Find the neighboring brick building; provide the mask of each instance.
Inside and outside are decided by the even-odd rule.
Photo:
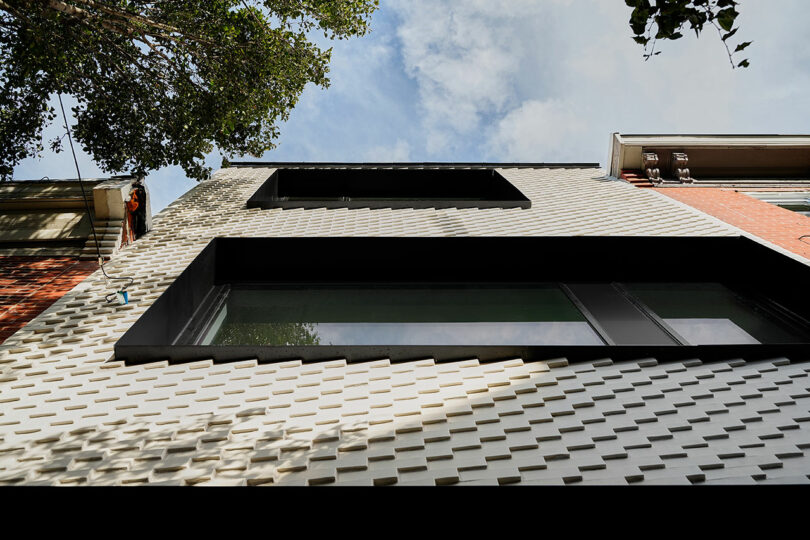
[[[810,483],[810,362],[806,324],[748,309],[742,316],[723,314],[733,300],[720,289],[725,279],[760,277],[756,308],[776,309],[770,302],[787,298],[786,308],[806,314],[800,284],[810,267],[741,236],[739,230],[652,190],[637,189],[592,165],[496,164],[241,164],[217,172],[155,216],[155,230],[109,261],[110,274],[133,276],[129,305],[108,305],[109,284],[96,272],[0,346],[0,484],[53,485],[208,485],[745,484]]]
[[[84,261],[69,257],[6,256],[0,258],[0,344],[92,273],[98,269],[98,263],[94,261]]]
[[[125,201],[131,188],[132,178],[122,177],[110,180],[90,179],[83,182],[99,243],[97,250],[79,183],[74,180],[44,180],[3,182],[0,186],[0,344],[79,283],[98,269],[98,252],[107,260],[133,236],[127,234]]]
[[[810,136],[782,136],[770,135],[748,136],[711,136],[627,135],[613,134],[611,174],[642,188],[650,188],[717,218],[746,232],[805,258],[810,257]],[[681,156],[681,164],[672,158],[675,154]]]
[[[749,189],[744,190],[718,187],[710,188],[655,188],[668,196],[693,207],[794,253],[810,259],[810,217],[752,197],[750,193],[757,193]]]

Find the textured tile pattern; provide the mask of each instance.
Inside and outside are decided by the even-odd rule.
[[[616,365],[609,361],[570,365],[564,360],[529,363],[514,358],[482,365],[475,360],[437,364],[429,359],[391,365],[387,360],[348,365],[344,362],[259,364],[253,361],[216,365],[209,361],[173,366],[161,361],[131,368],[113,359],[113,344],[214,236],[391,235],[660,235],[733,235],[732,231],[651,191],[638,190],[625,183],[599,180],[596,170],[503,170],[533,202],[532,210],[246,210],[243,203],[272,171],[259,169],[228,169],[187,194],[155,218],[155,230],[107,264],[108,274],[134,276],[131,305],[110,307],[103,302],[109,289],[97,272],[0,345],[0,484],[313,485],[695,483],[807,482],[810,408],[810,362],[780,360],[702,365],[699,361],[659,365],[653,360]]]
[[[254,361],[221,365],[205,362],[176,366],[159,363],[138,368],[106,363],[105,369],[65,370],[60,377],[33,377],[4,385],[0,453],[0,483],[17,483],[314,485],[321,484],[651,484],[808,482],[810,437],[806,428],[810,415],[810,363],[789,364],[785,361],[657,364],[654,360],[626,363],[569,364],[563,360],[527,363],[517,359],[485,364],[472,361],[437,364],[429,360],[395,364],[384,361],[348,365],[342,361],[313,364],[292,363],[259,365]]]

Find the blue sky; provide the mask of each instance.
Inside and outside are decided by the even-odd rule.
[[[333,42],[330,89],[309,85],[282,131],[278,148],[261,159],[276,161],[580,161],[606,163],[609,133],[807,133],[810,108],[810,44],[804,23],[809,10],[805,0],[743,0],[737,36],[755,42],[747,51],[751,68],[731,70],[726,53],[713,28],[697,40],[692,34],[677,42],[661,44],[662,54],[645,63],[642,48],[633,42],[627,21],[631,10],[620,0],[382,0],[382,8],[374,15],[371,33],[363,38]],[[195,185],[177,166],[153,172],[148,179],[154,213]],[[14,170],[16,179],[76,177],[69,152],[25,161]],[[79,161],[84,177],[107,176],[84,154]],[[216,169],[222,161],[218,154],[209,155],[207,163]],[[61,131],[55,126],[46,132],[46,140]]]

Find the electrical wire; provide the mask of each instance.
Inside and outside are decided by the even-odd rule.
[[[100,246],[97,235],[92,214],[89,205],[82,179],[74,147],[72,140],[72,136],[63,105],[61,93],[57,93],[64,122],[64,126],[66,130],[70,146],[85,207],[90,224],[98,259],[98,263],[103,274],[108,281],[128,281],[128,283],[122,287],[121,292],[126,291],[127,287],[131,286],[134,282],[134,278],[125,276],[121,277],[113,277],[109,276],[104,268],[103,262],[103,258],[100,251]],[[109,304],[118,292],[105,295],[105,299]]]

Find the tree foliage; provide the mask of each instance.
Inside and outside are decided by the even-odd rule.
[[[219,345],[242,345],[246,344],[269,345],[300,346],[307,346],[320,345],[320,338],[317,332],[317,325],[310,323],[280,322],[266,322],[262,323],[252,322],[225,322],[212,341]]]
[[[366,34],[377,0],[0,0],[0,176],[7,178],[20,160],[43,152],[42,131],[57,117],[48,100],[57,93],[73,96],[79,104],[73,109],[75,138],[104,170],[140,173],[178,163],[191,178],[203,179],[211,172],[203,164],[204,156],[216,147],[225,154],[258,156],[273,148],[280,122],[286,120],[308,82],[326,87],[331,49],[323,50],[311,41],[312,32],[320,31],[331,40]],[[61,141],[51,141],[51,148],[59,152]]]
[[[654,4],[649,0],[626,0],[626,4],[633,8],[629,23],[634,35],[634,40],[645,47],[645,60],[661,53],[654,50],[657,40],[676,40],[682,38],[684,30],[693,30],[698,37],[707,24],[716,29],[726,49],[732,68],[738,67],[745,68],[749,66],[748,58],[737,62],[733,57],[746,49],[752,42],[740,42],[732,52],[727,42],[737,33],[736,21],[739,14],[737,7],[739,2],[732,0],[655,0]]]

